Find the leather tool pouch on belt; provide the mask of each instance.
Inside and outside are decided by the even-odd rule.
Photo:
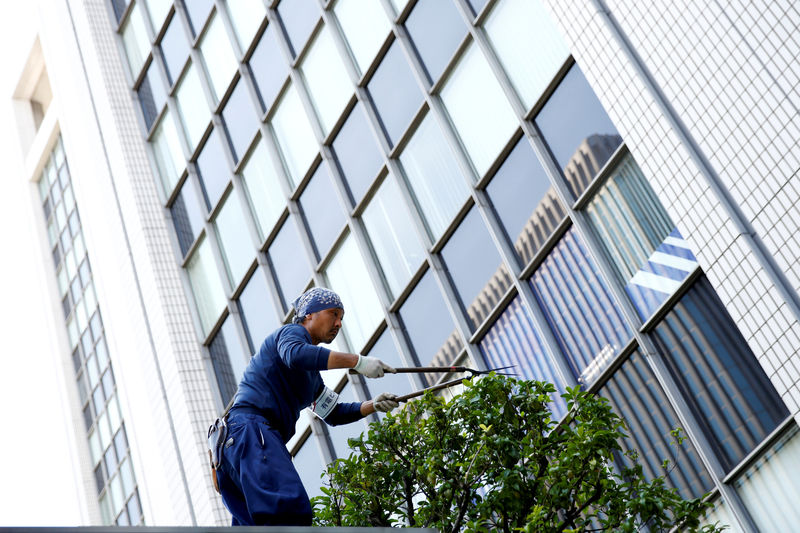
[[[212,477],[215,490],[219,493],[220,491],[217,476],[217,471],[219,468],[222,457],[223,449],[227,438],[228,430],[224,417],[216,419],[214,423],[209,427],[207,440],[208,444],[210,461],[212,472]]]

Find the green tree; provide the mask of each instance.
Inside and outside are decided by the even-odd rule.
[[[367,434],[349,441],[353,451],[348,458],[336,460],[327,467],[324,494],[313,499],[316,526],[383,526],[404,525],[435,528],[445,533],[492,530],[538,532],[617,531],[667,531],[676,526],[684,530],[698,531],[700,518],[709,505],[699,498],[687,501],[665,483],[663,477],[647,482],[634,454],[628,454],[630,466],[620,470],[614,467],[614,453],[624,454],[620,442],[625,430],[623,422],[604,398],[573,388],[564,394],[569,412],[563,421],[553,421],[548,405],[555,390],[552,384],[490,376],[465,383],[465,390],[448,402],[430,393],[370,426]],[[720,531],[718,527],[706,525],[700,531]]]

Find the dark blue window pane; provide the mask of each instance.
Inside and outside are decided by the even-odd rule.
[[[715,448],[726,472],[736,465],[749,453],[788,416],[788,411],[707,279],[702,276],[655,330],[656,344],[686,401],[709,440]]]
[[[314,29],[321,14],[317,0],[283,0],[277,7],[277,11],[285,31],[289,39],[294,58],[298,55],[304,46]]]
[[[378,381],[368,381],[367,384],[371,399],[383,392],[388,392],[393,393],[399,396],[407,394],[417,389],[409,374],[387,374]],[[369,351],[368,355],[377,357],[388,364],[393,367],[403,367],[408,366],[401,358],[390,333],[387,328],[381,335],[373,347]]]
[[[189,18],[193,33],[195,37],[200,33],[207,19],[214,4],[214,0],[185,0],[184,5]]]
[[[345,178],[353,202],[358,204],[376,177],[383,164],[383,158],[379,147],[374,141],[362,104],[359,102],[353,109],[332,143],[332,148],[341,171]]]
[[[406,20],[405,25],[427,72],[429,79],[432,83],[437,81],[451,59],[467,32],[465,24],[452,0],[420,0],[414,7]]]
[[[340,458],[345,458],[349,456],[352,451],[347,442],[348,439],[355,438],[366,431],[367,427],[364,421],[357,421],[353,423],[334,426],[326,426],[333,446],[335,455]],[[339,403],[352,403],[361,401],[356,395],[353,385],[347,383],[339,394]]]
[[[549,406],[558,419],[566,415],[566,403],[560,395],[565,392],[563,382],[559,377],[551,360],[545,351],[529,314],[517,296],[502,314],[480,342],[480,349],[490,369],[514,365],[514,370],[521,378],[548,382],[554,384],[557,390]]]
[[[299,199],[300,208],[316,249],[318,261],[325,256],[345,225],[345,212],[342,207],[330,174],[325,163],[321,162]]]
[[[564,173],[567,182],[575,197],[579,196],[621,143],[622,139],[577,65],[573,66],[537,116],[535,121],[555,158]]]
[[[178,80],[189,55],[189,45],[185,31],[179,15],[175,14],[172,18],[160,44],[161,51],[164,59],[170,86],[172,86]]]
[[[163,81],[158,66],[152,61],[138,90],[139,99],[147,129],[150,130],[156,118],[163,108],[166,102],[166,94]]]
[[[636,350],[598,393],[608,399],[615,412],[623,418],[628,428],[628,437],[622,441],[623,450],[636,450],[647,480],[667,474],[662,465],[665,459],[669,460],[667,484],[678,489],[682,497],[689,499],[699,497],[712,489],[713,482],[698,456],[696,449],[690,440],[685,440],[681,446],[672,445],[674,438],[670,432],[682,425],[676,413],[640,352]],[[627,466],[632,466],[627,458],[620,456]]]
[[[217,383],[223,403],[227,404],[233,398],[244,368],[245,355],[243,354],[236,338],[236,332],[233,320],[229,315],[209,345],[209,351]]]
[[[129,2],[128,0],[112,0],[112,4],[114,12],[116,17],[116,21],[119,22],[121,19],[126,9]]]
[[[318,447],[318,440],[312,433],[294,457],[293,463],[300,477],[309,498],[322,495],[321,487],[323,483],[321,475],[326,466],[322,460],[321,452]]]
[[[560,222],[565,218],[565,210],[543,168],[536,157],[527,139],[522,137],[498,170],[486,189],[492,205],[517,253],[523,264],[527,264],[551,235]]]
[[[395,144],[407,128],[423,100],[419,87],[414,79],[409,65],[403,53],[399,44],[395,42],[391,46],[367,86],[371,98],[379,114],[384,131],[391,145]]]
[[[460,336],[456,333],[453,321],[432,273],[428,270],[400,309],[399,314],[405,331],[413,349],[420,363],[425,366],[430,362],[437,366],[451,364],[459,354],[463,346]]]
[[[578,381],[588,384],[593,382],[616,354],[630,341],[632,333],[597,268],[575,230],[571,229],[562,238],[535,273],[531,281],[535,295],[562,350],[566,356]]]
[[[182,253],[184,257],[198,236],[203,227],[205,217],[200,203],[201,201],[199,193],[191,176],[187,176],[176,199],[171,208],[171,214]]]
[[[288,75],[288,69],[278,44],[274,26],[270,24],[267,28],[256,47],[248,63],[259,94],[260,103],[263,113],[270,107],[278,95]]]
[[[477,209],[473,207],[442,250],[442,256],[473,329],[479,326],[499,301],[511,283],[511,279]]]
[[[264,339],[275,329],[280,326],[282,319],[276,313],[276,307],[273,302],[273,297],[268,287],[263,269],[257,268],[252,277],[245,287],[238,301],[240,311],[248,338],[251,352],[256,353]]]
[[[240,80],[234,89],[222,112],[223,121],[236,163],[244,156],[254,137],[259,124],[251,96],[248,91],[246,84]]]
[[[228,162],[225,155],[220,133],[216,127],[211,133],[197,159],[197,168],[209,212],[216,206],[230,181],[231,175]]]
[[[294,217],[290,216],[284,224],[268,250],[268,255],[275,274],[283,302],[283,310],[287,312],[291,303],[304,289],[311,278],[311,267],[300,238]]]

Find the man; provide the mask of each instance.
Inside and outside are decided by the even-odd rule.
[[[344,313],[342,302],[337,294],[325,288],[312,288],[292,303],[295,311],[294,323],[283,326],[267,337],[246,368],[227,418],[228,434],[217,475],[221,495],[224,503],[233,516],[232,525],[311,525],[312,515],[309,499],[285,445],[292,436],[301,410],[306,407],[331,425],[353,422],[377,411],[388,412],[399,405],[394,394],[383,393],[371,401],[352,403],[337,403],[337,393],[325,388],[319,370],[351,367],[367,378],[377,378],[395,370],[377,358],[334,351],[316,345],[332,342],[341,327]]]

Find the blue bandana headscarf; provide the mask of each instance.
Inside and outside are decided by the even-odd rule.
[[[307,315],[330,308],[344,308],[340,298],[336,293],[328,289],[320,287],[315,287],[310,289],[297,298],[292,304],[295,311],[295,315],[293,319],[293,323],[298,324],[302,322]]]

